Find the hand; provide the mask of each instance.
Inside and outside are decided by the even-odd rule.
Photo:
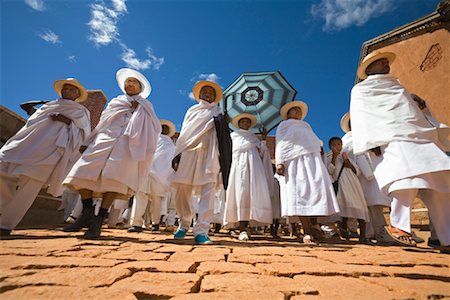
[[[224,116],[224,118],[227,124],[231,123],[232,121],[232,119],[227,112],[226,112]]]
[[[279,176],[280,175],[284,176],[285,174],[285,168],[284,164],[278,164],[276,168],[276,172]]]
[[[87,148],[87,146],[86,145],[82,145],[81,147],[80,145],[79,151],[80,153],[84,153]]]
[[[71,119],[61,114],[57,113],[52,113],[50,116],[50,117],[53,121],[57,121],[67,124],[65,125],[70,125],[72,121]]]
[[[369,150],[372,151],[376,156],[380,156],[382,155],[381,150],[381,148],[379,147],[375,147],[377,148],[373,148]]]
[[[172,167],[175,172],[177,171],[179,163],[181,158],[181,154],[178,154],[177,156],[173,158],[172,163]]]
[[[259,133],[260,132],[262,136],[262,140],[266,140],[268,132],[267,129],[266,129],[263,127],[259,129]]]
[[[348,158],[346,159],[344,159],[343,163],[346,168],[354,169],[353,168],[353,166]]]
[[[136,101],[132,101],[131,103],[131,107],[133,111],[136,109],[139,103]]]

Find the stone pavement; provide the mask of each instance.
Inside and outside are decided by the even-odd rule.
[[[15,231],[16,239],[0,240],[0,299],[190,299],[403,299],[433,299],[450,298],[450,255],[441,254],[425,246],[413,248],[369,246],[354,243],[322,244],[318,246],[304,246],[294,239],[286,238],[276,241],[267,236],[260,235],[247,242],[240,242],[234,237],[224,234],[211,237],[217,244],[206,246],[195,246],[190,233],[184,241],[174,241],[169,233],[129,233],[122,229],[105,229],[100,240],[93,241],[78,239],[81,233],[68,234],[56,229],[26,229]]]

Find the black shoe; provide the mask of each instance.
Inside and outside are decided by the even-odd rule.
[[[214,232],[216,234],[220,233],[221,227],[222,227],[221,224],[217,223],[215,223]]]
[[[0,228],[0,239],[2,239],[7,238],[11,236],[11,230],[5,229]]]
[[[151,231],[154,232],[159,231],[159,224],[153,224],[152,227]]]
[[[129,227],[127,231],[130,232],[138,232],[138,233],[143,231],[143,228],[138,226],[132,226],[130,227]]]
[[[103,208],[100,208],[98,215],[94,217],[92,222],[88,229],[83,236],[84,239],[96,239],[100,236],[101,232],[101,228],[103,223],[103,221],[107,213],[107,209]]]
[[[438,240],[433,240],[429,238],[427,243],[429,247],[436,248],[441,246],[440,243],[440,241]]]
[[[64,233],[65,232],[79,232],[81,229],[89,227],[94,217],[94,208],[92,205],[92,199],[84,199],[86,200],[82,200],[83,204],[83,209],[81,215],[81,216],[76,219],[75,223],[69,225],[63,228]]]

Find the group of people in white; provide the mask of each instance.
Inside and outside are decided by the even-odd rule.
[[[376,51],[364,58],[358,69],[358,76],[363,80],[354,86],[351,93],[350,112],[342,116],[341,127],[346,134],[341,138],[333,136],[329,141],[330,154],[324,153],[321,141],[304,119],[309,111],[304,101],[290,101],[279,110],[282,120],[276,131],[275,161],[273,165],[266,143],[267,131],[262,130],[259,137],[250,130],[257,125],[257,117],[245,112],[228,121],[233,125],[231,167],[227,181],[221,173],[221,162],[227,154],[221,151],[222,137],[218,135],[217,117],[223,113],[218,105],[222,98],[222,89],[215,82],[201,81],[194,85],[193,94],[198,103],[187,110],[178,138],[174,144],[175,127],[172,122],[158,119],[151,103],[146,99],[151,91],[150,82],[140,73],[129,68],[120,69],[115,76],[123,94],[111,100],[102,114],[99,124],[91,132],[89,112],[81,103],[87,99],[86,89],[76,79],[56,80],[54,87],[60,98],[45,104],[30,117],[25,126],[0,149],[1,202],[0,207],[1,237],[9,236],[28,210],[41,189],[47,186],[47,192],[55,196],[61,195],[64,189],[80,197],[82,210],[76,221],[62,229],[67,232],[77,232],[87,228],[82,238],[93,239],[99,238],[104,219],[114,202],[126,201],[133,196],[129,231],[141,232],[144,224],[158,232],[161,215],[167,213],[168,225],[173,225],[177,213],[179,224],[173,239],[184,239],[192,224],[196,244],[212,244],[209,234],[212,222],[239,229],[239,241],[250,239],[250,227],[272,225],[272,235],[276,236],[281,218],[295,230],[300,222],[304,232],[302,242],[315,245],[327,237],[326,230],[337,228],[343,238],[353,236],[349,220],[355,220],[359,229],[359,240],[366,243],[369,237],[385,244],[416,245],[411,231],[411,205],[416,196],[420,196],[428,208],[435,243],[447,252],[450,245],[450,187],[449,128],[435,120],[421,98],[410,94],[389,72],[396,54]],[[383,207],[390,207],[390,226],[386,225]],[[93,208],[96,197],[101,199],[98,209]],[[145,219],[146,211],[150,211],[150,221]]]

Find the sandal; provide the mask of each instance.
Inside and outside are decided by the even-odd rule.
[[[403,246],[416,247],[416,243],[413,238],[412,235],[397,228],[390,226],[385,226],[385,229],[388,235],[395,240],[396,243]]]
[[[318,244],[315,240],[315,238],[311,235],[305,234],[303,238],[303,244],[308,245],[318,245]]]

